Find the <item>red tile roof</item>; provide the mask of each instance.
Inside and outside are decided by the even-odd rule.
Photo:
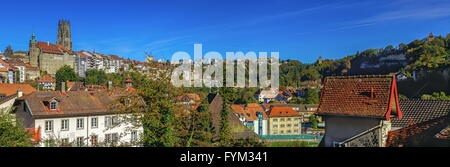
[[[43,76],[39,81],[40,82],[49,82],[53,83],[56,82],[56,79],[53,78],[47,75]]]
[[[9,70],[18,71],[19,69],[8,63],[2,59],[0,59],[0,65],[4,66],[0,68],[0,72],[8,72]]]
[[[248,121],[253,121],[259,119],[257,114],[258,112],[262,114],[263,114],[263,118],[265,119],[268,117],[262,106],[258,104],[254,103],[250,104],[244,105],[231,105],[231,107],[234,113],[239,115],[239,117],[246,117],[244,118]]]
[[[431,133],[431,134],[428,132],[436,131],[436,128],[443,127],[448,127],[448,116],[443,116],[445,117],[442,117],[431,120],[417,124],[393,131],[388,132],[388,138],[386,144],[387,147],[389,147],[408,146],[409,144],[414,145],[420,145],[418,146],[425,144],[423,139],[428,136],[423,136],[426,135],[436,135],[431,137],[437,138],[439,139],[437,135],[440,133],[442,129],[438,129],[439,131],[435,133]],[[445,139],[447,138],[442,138]]]
[[[401,117],[401,113],[398,101],[398,96],[395,76],[391,75],[372,75],[368,76],[352,76],[330,77],[326,78],[324,82],[324,86],[322,90],[319,108],[317,113],[320,115],[340,115],[345,116],[368,117],[380,118],[390,120],[391,113],[395,111],[400,119]]]
[[[290,117],[299,116],[300,114],[300,113],[294,110],[290,107],[272,107],[270,111],[269,112],[269,117]]]
[[[13,84],[1,83],[0,86],[0,94],[7,96],[9,96],[17,94],[18,89],[20,88],[24,94],[25,95],[30,94],[36,91],[37,90],[30,85],[28,84]]]
[[[64,47],[64,46],[56,44],[56,45],[51,43],[45,42],[38,42],[37,45],[38,48],[42,50],[41,51],[45,53],[58,54],[70,53],[72,52],[65,48]]]

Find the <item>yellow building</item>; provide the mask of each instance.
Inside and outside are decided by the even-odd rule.
[[[272,107],[268,115],[269,116],[268,131],[269,135],[298,135],[302,134],[302,120],[301,115],[290,107]]]

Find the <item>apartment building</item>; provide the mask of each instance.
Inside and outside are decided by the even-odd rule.
[[[114,93],[106,91],[98,91],[94,92],[84,91],[73,91],[67,92],[51,91],[49,92],[35,92],[31,94],[17,99],[16,109],[15,113],[17,118],[22,121],[23,125],[31,132],[36,143],[42,147],[65,146],[74,146],[81,147],[123,145],[134,146],[143,132],[143,128],[139,125],[137,121],[128,121],[134,115],[130,113],[120,113],[114,110],[113,107],[115,100],[122,96],[124,92],[114,91]]]
[[[268,134],[271,135],[300,135],[302,132],[302,119],[301,115],[290,107],[272,107],[268,113]]]

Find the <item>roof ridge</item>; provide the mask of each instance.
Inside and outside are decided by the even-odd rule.
[[[325,78],[327,79],[346,79],[363,78],[391,78],[395,76],[392,74],[387,74],[385,75],[361,75],[345,76],[329,76]]]

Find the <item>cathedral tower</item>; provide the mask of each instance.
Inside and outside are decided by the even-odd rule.
[[[61,45],[68,49],[68,50],[72,50],[72,44],[71,33],[70,22],[66,20],[60,20],[58,26],[58,31],[57,44]]]

